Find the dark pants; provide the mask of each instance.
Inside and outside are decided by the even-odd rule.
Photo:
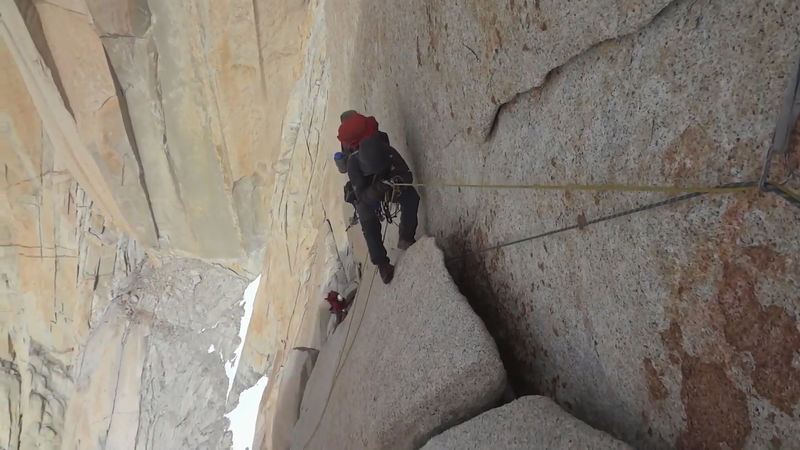
[[[355,205],[369,252],[371,262],[376,265],[389,263],[386,250],[382,242],[382,233],[376,210],[377,205],[360,202]],[[413,241],[418,224],[417,216],[420,198],[416,190],[412,187],[403,187],[395,202],[400,205],[401,215],[399,227],[399,239]]]

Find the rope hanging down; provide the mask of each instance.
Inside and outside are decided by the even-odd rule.
[[[378,271],[377,267],[373,267],[372,274],[361,314],[355,329],[355,333],[349,347],[347,345],[354,319],[355,311],[349,317],[344,341],[342,349],[338,356],[333,378],[322,411],[315,427],[310,436],[303,446],[304,450],[312,442],[321,425],[327,410],[333,390],[335,387],[344,365],[348,358],[359,332],[361,328],[361,323],[366,313],[366,310],[369,305],[373,285]],[[382,234],[384,238],[388,227],[388,222],[385,226]]]

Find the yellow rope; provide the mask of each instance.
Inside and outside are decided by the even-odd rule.
[[[484,184],[462,183],[434,182],[432,183],[396,183],[397,186],[444,188],[466,188],[499,189],[541,190],[564,191],[623,192],[648,192],[671,193],[725,194],[747,192],[754,192],[759,190],[757,186],[710,187],[702,186],[661,186],[614,184],[589,184],[585,185],[579,184]],[[791,197],[797,196],[781,186],[777,187]]]
[[[787,196],[793,199],[797,202],[800,203],[800,194],[791,190],[784,185],[782,184],[775,184],[773,186]]]

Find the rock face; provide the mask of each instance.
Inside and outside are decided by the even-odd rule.
[[[453,428],[430,440],[422,449],[427,450],[437,450],[520,449],[629,449],[629,446],[600,431],[596,430],[570,415],[549,398],[537,396],[525,396],[505,405],[482,414],[475,418]]]
[[[767,4],[761,1],[511,2],[460,1],[457,6],[420,1],[402,2],[377,1],[364,3],[353,54],[362,62],[351,83],[351,97],[390,128],[390,135],[413,155],[417,180],[515,184],[544,183],[625,183],[655,185],[705,185],[758,180],[800,41],[800,4],[790,0]],[[452,267],[462,288],[497,340],[516,392],[545,394],[582,420],[636,446],[655,448],[719,446],[757,448],[795,441],[800,432],[800,376],[794,344],[798,341],[798,210],[774,195],[748,194],[701,197],[470,257]],[[428,230],[451,256],[526,237],[663,200],[666,195],[423,188]],[[797,168],[797,152],[782,164]],[[724,421],[716,421],[715,411],[731,411]],[[787,178],[781,168],[772,174],[774,182]]]
[[[129,224],[128,232],[145,247],[158,246],[201,257],[245,261],[252,267],[259,266],[263,249],[265,213],[252,205],[265,201],[267,161],[271,161],[270,143],[277,151],[278,134],[269,142],[264,134],[267,119],[260,68],[261,64],[253,7],[251,1],[221,9],[197,4],[185,8],[171,4],[121,1],[30,2],[22,0],[18,3],[41,50],[52,58],[50,70],[59,81],[64,102],[75,122],[84,153],[74,156],[97,168],[91,179],[79,180],[111,195],[119,211],[115,220]]]
[[[288,449],[290,445],[291,431],[298,419],[301,403],[306,385],[309,379],[317,358],[318,350],[307,348],[294,348],[289,354],[280,378],[280,384],[277,389],[279,394],[275,408],[277,412],[272,428],[270,449]]]
[[[219,277],[230,290],[201,304],[227,304],[224,316],[235,323],[241,309],[232,304],[245,280],[263,276],[232,396],[265,373],[277,381],[292,347],[320,348],[319,302],[328,288],[355,279],[363,249],[348,242],[339,174],[330,165],[340,111],[355,108],[376,116],[421,180],[487,183],[625,183],[675,185],[710,185],[758,178],[800,40],[800,7],[795,0],[481,1],[251,0],[176,2],[141,0],[0,1],[0,157],[0,412],[0,446],[129,445],[133,428],[144,447],[226,445],[222,424],[170,396],[205,391],[213,414],[224,408],[222,363],[198,357],[158,371],[160,355],[172,345],[200,353],[189,332],[162,333],[156,323],[185,325],[183,311],[196,318],[193,269],[204,279]],[[646,448],[790,446],[800,433],[799,333],[797,212],[775,195],[750,193],[696,198],[460,260],[450,268],[495,339],[517,393],[544,393],[582,420],[632,444]],[[657,194],[567,193],[425,188],[422,223],[450,255],[579,223],[665,198]],[[798,135],[787,158],[774,161],[771,181],[785,180],[798,191]],[[268,448],[279,389],[269,383],[256,440]],[[237,336],[232,324],[217,343],[227,361]],[[163,290],[131,299],[132,278]],[[182,275],[170,281],[159,278],[156,261]],[[127,316],[130,304],[153,315],[144,321]],[[184,391],[171,391],[166,374],[185,383]],[[95,398],[91,414],[77,404]]]
[[[413,448],[421,445],[436,432],[487,409],[499,400],[505,385],[505,373],[493,342],[483,325],[457,290],[445,268],[442,254],[432,238],[425,238],[410,248],[397,268],[395,280],[384,288],[379,279],[373,284],[369,274],[358,294],[355,308],[322,349],[303,398],[300,418],[292,434],[292,448]]]
[[[263,1],[221,5],[209,3],[184,6],[151,2],[62,0],[43,2],[23,0],[0,3],[0,160],[4,166],[0,183],[0,393],[0,448],[139,448],[224,447],[230,443],[223,414],[232,408],[238,393],[268,371],[277,346],[256,329],[245,349],[229,402],[224,364],[233,357],[242,308],[238,306],[246,280],[261,272],[270,216],[264,206],[273,191],[284,116],[289,95],[304,66],[304,50],[311,7],[307,2]],[[197,408],[196,399],[204,398],[204,408]]]
[[[76,368],[75,390],[67,411],[62,445],[69,447],[97,446],[103,448],[220,448],[230,444],[224,436],[228,423],[223,416],[232,405],[225,400],[228,386],[223,363],[231,358],[237,343],[235,339],[242,311],[239,302],[247,280],[228,270],[195,260],[179,258],[158,258],[152,255],[117,288],[117,294],[94,328]],[[237,385],[228,398],[235,399],[239,392],[255,383],[260,375],[240,369]],[[198,408],[197,399],[203,399],[203,408]]]
[[[134,242],[112,229],[106,216],[72,176],[65,149],[56,147],[61,141],[59,137],[46,132],[14,55],[20,49],[13,46],[5,33],[0,48],[0,98],[3,104],[0,116],[0,157],[4,165],[4,175],[0,192],[0,340],[0,359],[2,363],[2,401],[6,406],[0,440],[5,448],[34,447],[54,448],[61,444],[66,414],[74,390],[75,364],[82,351],[92,327],[96,325],[103,310],[108,306],[114,281],[130,274],[141,259],[141,251]],[[2,4],[2,23],[8,27],[11,19],[7,8],[16,8],[6,2]],[[18,16],[17,29],[24,26]]]

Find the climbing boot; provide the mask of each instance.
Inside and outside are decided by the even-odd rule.
[[[406,250],[416,242],[416,240],[412,238],[411,240],[401,239],[398,242],[398,249],[402,250]]]
[[[389,263],[386,263],[378,265],[378,269],[380,273],[381,278],[384,284],[388,284],[392,281],[394,274],[394,266]]]

